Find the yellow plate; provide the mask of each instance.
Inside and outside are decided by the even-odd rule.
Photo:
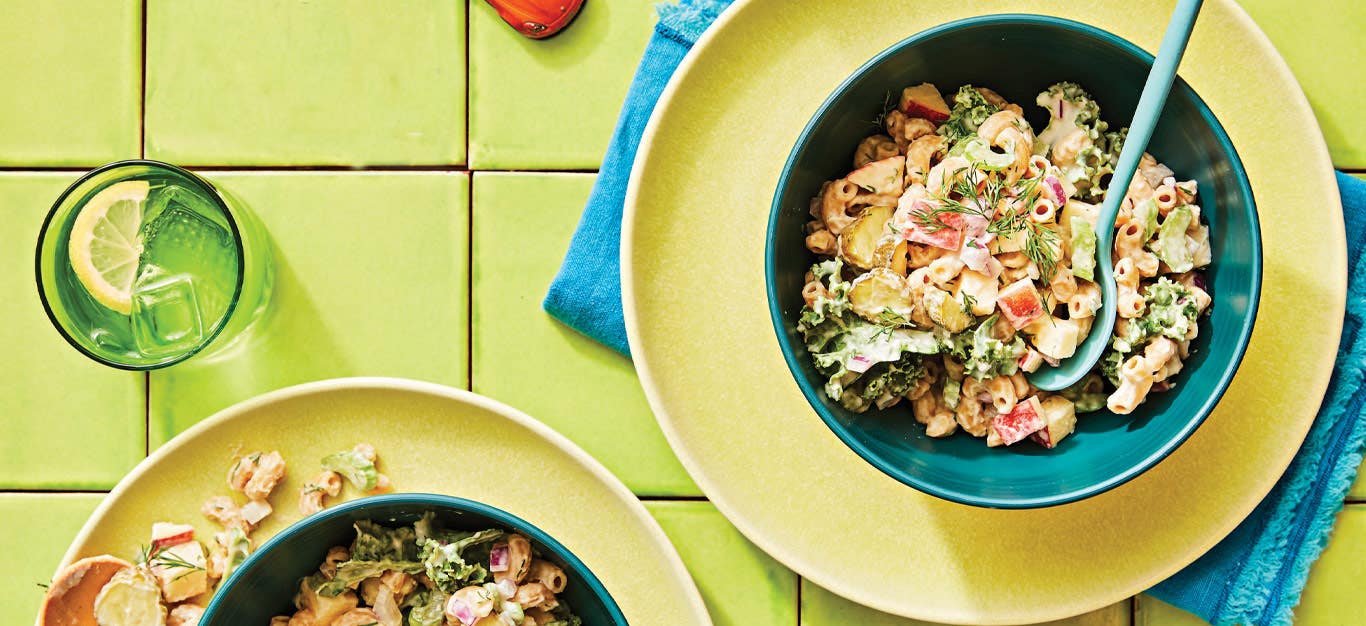
[[[1217,409],[1188,442],[1152,470],[1112,492],[1066,506],[1026,511],[985,510],[939,501],[886,477],[842,445],[807,404],[785,365],[766,311],[763,253],[768,209],[781,168],[800,130],[827,95],[867,58],[915,32],[952,20],[992,13],[1039,13],[1040,3],[1023,0],[967,0],[943,3],[854,0],[799,3],[754,0],[733,5],[692,51],[660,101],[638,154],[626,209],[622,253],[624,302],[632,352],[648,398],[669,441],[698,485],[745,535],[780,561],[828,590],[883,611],[938,622],[995,624],[1053,620],[1103,607],[1146,589],[1194,560],[1232,530],[1268,492],[1302,443],[1327,385],[1340,332],[1345,294],[1345,238],[1329,157],[1309,105],[1282,59],[1246,14],[1230,0],[1206,1],[1180,73],[1212,108],[1241,152],[1260,211],[1266,264],[1259,316],[1243,366]],[[1045,13],[1090,23],[1155,51],[1174,5],[1172,1],[1103,0],[1049,5]]]
[[[483,502],[515,514],[552,535],[583,560],[602,581],[632,624],[711,624],[701,597],[669,540],[639,501],[596,460],[547,426],[510,407],[475,394],[438,385],[398,379],[349,378],[305,384],[266,394],[222,411],[165,444],[121,482],[94,513],[66,554],[62,565],[101,552],[132,559],[139,544],[147,542],[153,521],[192,523],[203,539],[216,529],[199,514],[200,504],[210,496],[227,493],[225,476],[235,452],[278,449],[288,462],[288,477],[271,498],[276,511],[252,537],[257,544],[300,518],[296,503],[300,487],[316,473],[321,457],[363,441],[373,444],[379,453],[381,471],[389,476],[398,491],[449,494]],[[355,497],[348,485],[342,493]]]

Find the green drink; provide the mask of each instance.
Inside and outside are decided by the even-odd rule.
[[[59,198],[47,218],[39,238],[37,265],[39,293],[54,325],[73,346],[99,362],[126,369],[153,369],[176,363],[212,347],[213,353],[232,343],[257,318],[268,300],[272,279],[269,245],[257,220],[239,203],[229,201],[206,181],[180,168],[152,161],[125,161],[104,166],[82,177]]]

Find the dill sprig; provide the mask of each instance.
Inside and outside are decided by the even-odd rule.
[[[187,571],[176,576],[172,581],[176,581],[198,571],[205,571],[205,567],[188,561],[173,553],[169,552],[168,547],[156,547],[146,545],[140,546],[136,563],[157,566],[167,569],[182,569]]]
[[[878,323],[885,326],[902,326],[909,325],[910,321],[904,316],[893,311],[889,308],[886,308],[879,314]]]
[[[1034,262],[1039,269],[1040,277],[1043,282],[1051,281],[1057,269],[1058,246],[1060,237],[1057,232],[1031,220],[1026,220],[1029,233],[1026,239],[1024,252],[1029,259]]]
[[[952,181],[949,193],[941,195],[930,196],[938,203],[927,210],[920,210],[912,213],[913,220],[927,232],[932,233],[950,227],[942,218],[947,214],[956,214],[974,216],[991,221],[991,209],[995,205],[982,206],[976,190],[978,180],[976,171],[967,167],[956,169],[950,176]]]
[[[884,100],[881,108],[881,112],[870,122],[874,128],[882,130],[885,123],[885,119],[888,113],[893,109],[892,100],[892,95],[890,91],[886,91],[884,95]]]
[[[150,564],[152,559],[156,557],[163,549],[149,545],[141,545],[138,549],[138,553],[135,559],[135,564]]]
[[[874,334],[874,338],[891,337],[893,331],[902,326],[907,326],[911,324],[910,320],[904,316],[893,311],[889,308],[884,308],[875,323],[879,327]]]
[[[987,221],[986,231],[999,237],[1008,237],[1025,230],[1024,254],[1038,267],[1042,281],[1050,281],[1056,271],[1060,238],[1055,231],[1030,219],[1028,210],[1012,211],[1003,205],[1002,200],[1007,199],[1008,186],[1001,179],[965,166],[953,172],[948,193],[932,196],[937,202],[937,206],[913,213],[912,217],[922,229],[932,233],[950,226],[943,220],[943,215],[952,213],[979,217]],[[1014,188],[1014,196],[1021,199],[1020,206],[1029,207],[1040,197],[1039,179],[1027,179]],[[979,176],[987,176],[984,182]]]
[[[965,315],[974,316],[973,310],[976,306],[977,302],[974,296],[967,293],[961,293],[961,306]]]

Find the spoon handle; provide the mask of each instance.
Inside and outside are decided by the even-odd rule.
[[[1102,262],[1107,262],[1113,246],[1114,225],[1120,206],[1161,114],[1203,0],[1178,0],[1177,4],[1142,92],[1114,173],[1107,189],[1098,224],[1108,224],[1109,228],[1098,228],[1098,252],[1103,251]]]

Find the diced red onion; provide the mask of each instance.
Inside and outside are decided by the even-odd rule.
[[[518,585],[510,578],[505,578],[497,582],[498,590],[503,599],[510,599],[517,593]]]
[[[992,257],[989,251],[989,247],[995,235],[991,233],[985,233],[973,239],[967,239],[959,253],[960,258],[968,268],[976,272],[989,273],[989,264]]]
[[[1203,291],[1207,291],[1207,285],[1205,276],[1203,272],[1197,272],[1192,274],[1192,284]]]
[[[1054,176],[1049,176],[1044,179],[1053,193],[1055,203],[1060,206],[1066,203],[1067,199],[1064,191],[1058,179]]]
[[[850,372],[863,373],[867,371],[874,363],[871,359],[861,355],[854,355],[846,367]]]
[[[469,626],[474,623],[477,619],[473,609],[464,601],[460,597],[452,596],[446,607],[446,613],[455,617],[465,626]]]
[[[509,549],[507,544],[495,544],[491,550],[490,555],[490,570],[494,572],[503,572],[508,570],[510,566]]]
[[[971,214],[963,216],[963,220],[965,237],[969,239],[977,239],[987,234],[988,220],[980,215]]]
[[[1003,266],[994,256],[990,256],[987,260],[986,271],[985,273],[992,278],[998,278],[1003,271]]]

